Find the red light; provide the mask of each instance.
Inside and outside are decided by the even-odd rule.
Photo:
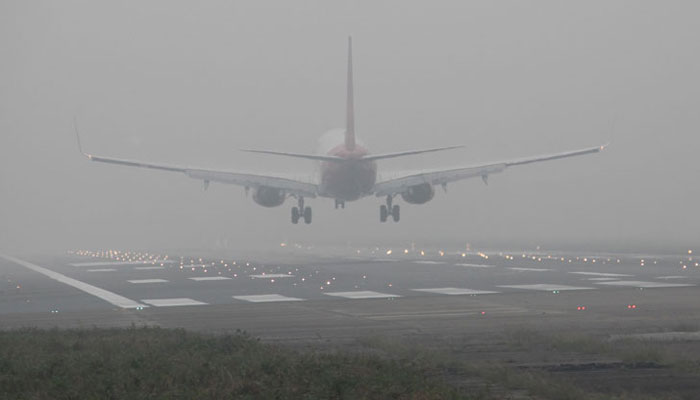
[[[630,304],[626,307],[629,309],[635,309],[638,307],[634,304]]]
[[[481,311],[481,315],[485,315],[485,311]]]
[[[587,309],[586,308],[585,306],[577,306],[577,310],[579,311],[583,311]]]

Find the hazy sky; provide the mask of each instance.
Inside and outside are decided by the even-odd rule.
[[[330,243],[399,241],[473,243],[477,245],[560,246],[638,249],[691,247],[700,243],[699,185],[700,113],[700,52],[699,3],[695,1],[463,1],[273,1],[2,1],[0,10],[0,249],[65,248],[202,248],[226,238],[231,246],[286,240]],[[257,206],[240,187],[214,184],[204,193],[199,182],[180,174],[90,163],[77,153],[71,119],[77,114],[86,151],[110,156],[241,171],[313,173],[312,162],[238,153],[242,146],[309,153],[324,130],[344,125],[346,36],[354,36],[356,132],[376,153],[455,144],[467,144],[464,150],[380,162],[380,171],[458,166],[597,145],[612,140],[612,146],[602,154],[515,168],[491,177],[487,187],[478,179],[451,184],[446,195],[438,188],[434,200],[422,206],[403,205],[401,223],[378,223],[379,198],[370,197],[335,210],[331,199],[313,199],[314,224],[293,226],[289,221],[291,200],[274,210]]]

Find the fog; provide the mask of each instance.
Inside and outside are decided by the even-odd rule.
[[[415,242],[527,247],[537,246],[634,250],[691,248],[700,241],[699,195],[700,55],[698,48],[700,3],[687,1],[500,2],[424,1],[340,2],[123,1],[0,1],[0,249],[18,251],[85,248],[154,248],[181,249],[226,246],[233,248],[284,241],[333,244]],[[464,144],[464,149],[379,162],[380,174],[409,169],[452,167],[596,146],[611,141],[611,146],[601,154],[512,168],[490,177],[488,187],[479,178],[450,184],[446,194],[438,187],[433,201],[421,206],[404,205],[401,223],[378,223],[378,208],[383,200],[371,196],[335,211],[332,199],[308,199],[314,211],[314,224],[292,225],[288,219],[293,200],[271,210],[259,206],[239,187],[212,183],[209,189],[182,174],[91,163],[77,152],[72,120],[77,115],[85,150],[99,155],[237,171],[312,174],[315,166],[309,161],[239,152],[240,147],[309,153],[323,132],[345,125],[346,36],[352,35],[354,46],[356,133],[375,153]]]

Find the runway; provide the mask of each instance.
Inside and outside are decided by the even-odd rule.
[[[240,329],[269,340],[344,340],[382,334],[487,334],[511,325],[534,324],[560,329],[609,330],[622,325],[633,327],[698,318],[697,300],[700,269],[691,254],[658,256],[500,251],[478,252],[376,248],[372,249],[312,250],[287,247],[236,258],[210,254],[159,254],[140,251],[78,250],[56,255],[0,255],[2,290],[0,297],[0,329],[28,326],[51,327],[127,326],[133,324],[147,324],[212,332],[228,332]]]

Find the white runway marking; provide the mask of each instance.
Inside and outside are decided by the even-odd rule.
[[[116,306],[129,309],[145,307],[144,305],[132,300],[92,285],[85,283],[31,263],[6,255],[0,254],[1,257],[7,260],[23,266],[29,269],[42,274],[50,278],[73,287],[87,293],[106,301]]]
[[[164,299],[142,299],[141,301],[150,305],[158,307],[184,306],[197,305],[207,305],[207,303],[199,301],[194,300],[189,298],[168,298]]]
[[[271,273],[269,274],[260,274],[248,275],[252,278],[287,278],[294,277],[294,275],[290,274]]]
[[[610,273],[590,272],[585,271],[585,272],[578,271],[576,272],[570,272],[570,274],[588,275],[592,276],[609,277],[628,277],[633,275],[624,274]]]
[[[457,263],[456,266],[470,267],[475,268],[491,268],[496,267],[493,265],[487,265],[477,264],[461,263]]]
[[[87,272],[107,272],[116,271],[116,269],[112,268],[102,268],[100,269],[88,269]]]
[[[141,279],[139,280],[128,280],[129,283],[138,284],[158,283],[166,283],[170,281],[163,279]]]
[[[416,289],[411,289],[414,291],[434,293],[440,294],[451,295],[468,295],[491,294],[499,293],[500,292],[491,291],[475,290],[463,288],[458,288],[449,287],[445,288],[438,288]]]
[[[188,264],[186,265],[182,265],[183,268],[204,268],[209,267],[209,265],[201,264]]]
[[[600,277],[598,278],[588,278],[589,281],[614,281],[619,280],[619,278],[605,277]]]
[[[421,260],[417,260],[419,261],[413,261],[413,263],[418,264],[428,264],[433,265],[442,264],[446,264],[446,262],[440,261]]]
[[[163,260],[161,261],[110,261],[92,262],[88,262],[72,263],[69,265],[76,267],[91,267],[106,266],[129,265],[148,265],[169,264],[176,263],[172,260]]]
[[[659,276],[654,279],[684,279],[687,277],[685,276]]]
[[[534,290],[547,291],[554,291],[577,290],[591,290],[596,289],[591,287],[580,287],[563,285],[551,284],[531,284],[529,285],[500,285],[499,287],[507,288],[522,289]]]
[[[298,301],[303,301],[304,299],[289,297],[277,294],[270,294],[266,295],[259,295],[237,296],[231,296],[236,299],[251,302],[275,302]]]
[[[211,277],[191,277],[188,279],[195,281],[214,281],[229,280],[233,278],[222,276],[213,276]]]
[[[350,299],[359,299],[382,298],[389,298],[402,297],[398,295],[389,294],[371,291],[351,291],[347,292],[328,292],[324,293],[325,295],[338,297],[342,297]]]
[[[166,268],[162,266],[149,266],[147,267],[134,267],[134,270],[162,270]]]
[[[613,281],[611,282],[602,282],[597,284],[603,285],[622,286],[627,286],[641,288],[658,288],[679,287],[683,287],[696,286],[692,284],[663,283],[659,282],[633,281]]]
[[[551,271],[551,269],[541,268],[535,268],[515,267],[509,267],[510,270],[519,271],[525,271],[538,272]]]

